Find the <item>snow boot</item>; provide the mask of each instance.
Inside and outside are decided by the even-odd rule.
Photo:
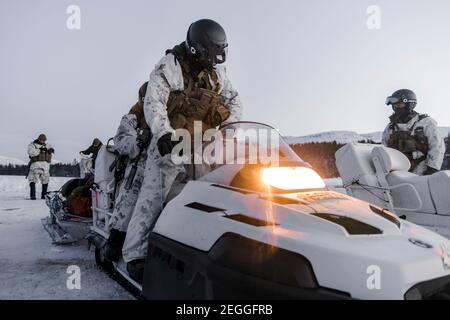
[[[32,200],[36,200],[36,187],[35,182],[31,182],[30,185],[30,199]]]
[[[45,195],[47,194],[48,184],[42,184],[42,186],[41,199],[45,199]]]
[[[138,259],[136,260],[130,261],[127,265],[127,271],[130,277],[137,282],[137,283],[142,284],[143,280],[145,261],[144,259]]]
[[[124,242],[125,241],[126,233],[115,229],[112,229],[105,248],[105,255],[106,259],[107,259],[114,262],[118,262],[121,256],[121,253]]]

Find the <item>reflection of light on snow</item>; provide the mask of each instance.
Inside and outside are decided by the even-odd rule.
[[[273,167],[271,168],[266,168],[262,170],[262,176],[263,182],[269,186],[284,190],[290,190],[309,189],[324,188],[325,184],[321,177],[313,170],[309,168],[303,167]]]

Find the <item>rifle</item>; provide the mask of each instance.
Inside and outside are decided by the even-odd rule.
[[[128,157],[124,155],[120,155],[118,152],[114,152],[116,153],[116,157],[112,164],[110,165],[109,170],[111,173],[114,169],[114,181],[115,181],[114,185],[114,189],[113,194],[115,199],[117,188],[119,184],[123,179],[125,174],[125,171],[127,164]]]
[[[25,179],[29,179],[28,178],[30,171],[31,163],[32,163],[31,159],[30,159],[27,166],[27,171],[25,177]]]
[[[134,181],[138,166],[139,165],[137,165],[140,160],[142,155],[143,155],[146,150],[146,148],[142,148],[137,156],[133,159],[132,163],[132,167],[128,176],[126,180],[125,186],[125,190],[129,191],[131,188]]]
[[[152,134],[150,130],[146,131],[146,129],[142,129],[140,134],[138,138],[138,145],[140,150],[138,155],[132,160],[132,167],[126,181],[125,186],[125,190],[129,191],[131,188],[134,181],[138,166],[138,162],[139,162],[143,154],[147,153],[147,148],[152,138]],[[146,139],[142,140],[139,139],[142,137],[146,137],[144,136],[148,137]]]

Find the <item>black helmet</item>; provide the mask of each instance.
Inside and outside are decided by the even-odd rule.
[[[38,136],[38,140],[41,141],[46,142],[47,138],[45,134],[41,134]]]
[[[227,49],[228,45],[226,35],[224,29],[215,21],[208,19],[202,19],[191,24],[188,30],[185,44],[188,54],[197,62],[206,67],[211,67],[217,64],[223,63],[226,61]]]
[[[403,101],[411,112],[415,107],[417,103],[417,99],[416,95],[412,90],[406,89],[401,89],[396,91],[390,96],[386,98],[386,105],[395,105],[395,104]]]

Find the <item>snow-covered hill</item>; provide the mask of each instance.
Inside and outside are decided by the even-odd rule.
[[[359,134],[355,132],[351,131],[328,131],[309,135],[296,137],[290,136],[285,137],[286,142],[291,145],[300,144],[310,143],[315,142],[335,142],[339,143],[344,144],[352,142],[365,141],[372,141],[376,143],[380,143],[381,141],[382,132],[380,131],[369,133]],[[446,137],[450,131],[450,127],[438,127],[443,137]]]
[[[0,156],[0,165],[2,165],[6,166],[10,164],[14,166],[19,165],[25,165],[27,164],[23,161],[19,159],[10,157]]]
[[[302,144],[314,142],[337,142],[343,144],[358,141],[363,141],[368,140],[374,138],[378,138],[378,133],[368,134],[362,135],[352,131],[330,131],[305,136],[295,137],[289,136],[284,138],[288,144]],[[379,133],[380,139],[381,137],[381,133]],[[374,142],[379,142],[378,140]]]
[[[11,157],[4,156],[0,156],[0,166],[5,166],[9,165],[18,166],[22,165],[26,165],[28,164],[24,161],[23,160]],[[52,159],[52,164],[62,164],[62,161],[56,159]]]

